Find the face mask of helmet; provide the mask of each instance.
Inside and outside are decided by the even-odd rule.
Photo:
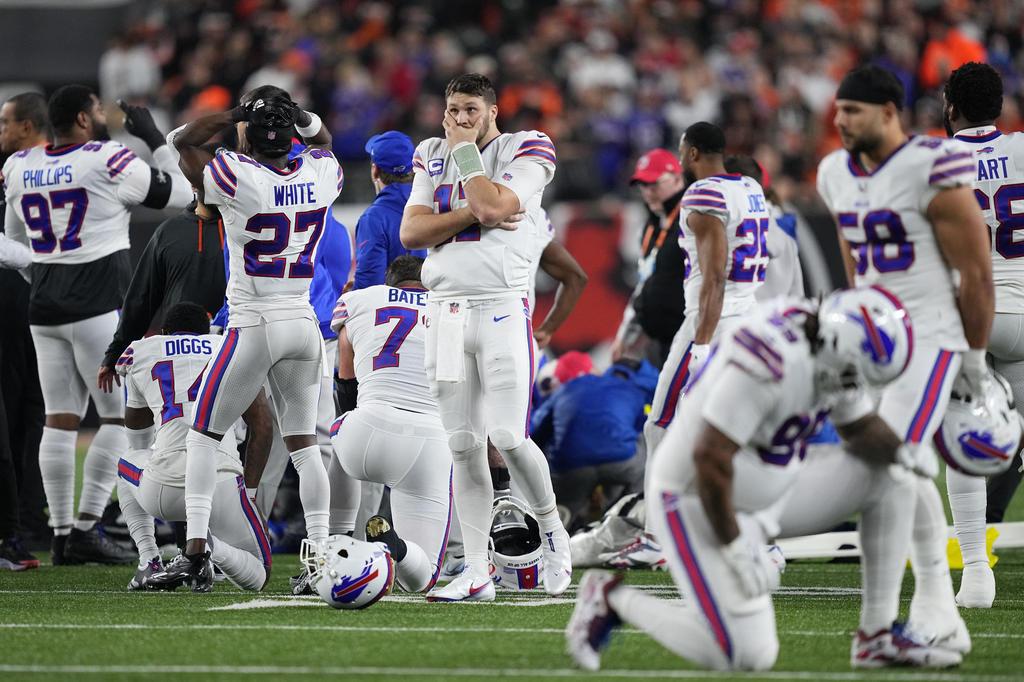
[[[515,590],[529,590],[540,586],[542,578],[542,556],[540,531],[536,520],[522,501],[512,497],[506,497],[496,500],[492,509],[492,522],[490,539],[491,549],[492,577],[497,587]]]
[[[246,137],[253,150],[263,155],[275,157],[286,155],[291,148],[292,139],[295,135],[295,105],[289,100],[283,98],[256,99],[246,107],[249,111]]]

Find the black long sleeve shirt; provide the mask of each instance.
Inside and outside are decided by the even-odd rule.
[[[641,329],[650,337],[669,344],[683,321],[685,305],[684,294],[685,270],[685,260],[679,244],[680,229],[679,222],[679,207],[683,190],[664,202],[664,219],[650,210],[643,234],[643,256],[648,257],[655,251],[653,270],[634,299],[633,304]],[[697,254],[690,254],[691,259]]]
[[[159,226],[148,243],[135,269],[122,306],[119,325],[103,359],[104,366],[113,367],[120,356],[131,342],[143,337],[149,329],[159,329],[160,320],[156,316],[179,302],[193,302],[205,308],[211,315],[216,314],[223,304],[226,286],[223,250],[223,228],[219,219],[205,220],[199,218],[191,208],[167,220]]]

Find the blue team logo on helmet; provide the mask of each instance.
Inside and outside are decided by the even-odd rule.
[[[894,340],[876,325],[865,306],[859,305],[859,314],[851,313],[847,315],[864,329],[865,339],[862,348],[872,359],[876,363],[884,365],[892,362],[895,344]]]
[[[1010,442],[1005,445],[999,445],[994,442],[995,438],[992,433],[988,432],[969,431],[962,434],[958,439],[964,454],[969,458],[982,461],[989,460],[997,460],[1002,461],[1009,460],[1012,456],[1016,442]]]
[[[333,600],[343,604],[351,603],[360,596],[362,589],[376,578],[379,573],[372,560],[367,560],[360,574],[355,576],[345,576],[331,588],[331,596]]]

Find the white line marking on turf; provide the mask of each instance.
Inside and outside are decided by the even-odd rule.
[[[133,624],[79,623],[2,623],[0,629],[69,629],[108,630],[192,630],[196,631],[213,630],[250,630],[367,632],[416,633],[454,633],[473,632],[507,634],[564,634],[564,630],[557,628],[464,627],[378,626],[364,626],[297,624],[232,624],[228,623],[200,624],[157,624],[137,623]],[[852,631],[784,631],[778,633],[785,636],[827,636],[846,637],[854,635]],[[1012,633],[972,633],[972,638],[991,639],[1024,639],[1024,634]],[[621,628],[619,632],[634,635],[645,633],[631,628]],[[300,601],[291,605],[303,605]]]
[[[594,673],[569,668],[551,669],[505,669],[473,668],[389,667],[334,666],[330,667],[296,666],[285,666],[129,665],[34,665],[0,664],[0,672],[52,674],[121,674],[144,675],[179,674],[260,675],[361,675],[407,677],[531,677],[663,679],[715,679],[729,674],[711,671],[667,669],[661,670],[604,670]],[[1018,677],[995,675],[973,675],[969,677],[959,674],[922,672],[892,673],[874,670],[869,674],[849,672],[771,671],[744,674],[744,679],[783,680],[824,680],[840,682],[868,679],[872,681],[929,680],[940,682],[958,682],[969,679],[973,682],[1017,682]]]

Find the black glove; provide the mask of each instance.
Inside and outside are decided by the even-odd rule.
[[[358,389],[358,383],[356,379],[341,379],[335,373],[334,377],[335,389],[335,395],[339,414],[344,414],[355,409],[357,403]]]
[[[130,105],[119,99],[117,103],[125,115],[124,127],[127,132],[143,140],[152,152],[166,143],[164,134],[158,129],[148,108],[141,106]]]

